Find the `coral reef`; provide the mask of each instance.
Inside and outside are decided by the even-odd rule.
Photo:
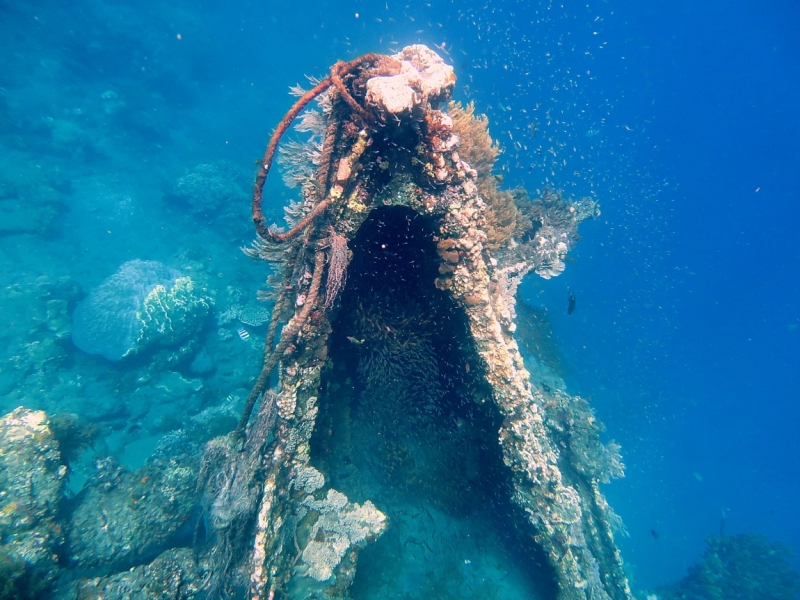
[[[0,475],[0,569],[5,595],[40,594],[61,571],[67,573],[54,597],[151,597],[348,598],[357,582],[357,565],[392,571],[377,558],[399,551],[419,557],[412,571],[435,569],[420,586],[435,597],[478,597],[460,585],[472,560],[491,581],[498,563],[520,551],[520,596],[537,596],[541,585],[560,600],[629,600],[631,596],[613,535],[620,525],[599,487],[623,471],[617,445],[601,441],[602,427],[585,401],[544,383],[543,366],[532,383],[525,365],[536,359],[555,369],[543,317],[516,304],[516,288],[528,272],[548,279],[562,272],[582,221],[599,213],[593,199],[571,200],[550,189],[531,200],[523,190],[503,190],[493,170],[500,149],[474,107],[449,103],[455,83],[454,69],[425,46],[411,46],[392,56],[372,54],[336,64],[309,91],[293,90],[298,99],[274,132],[258,168],[251,209],[258,237],[246,254],[272,263],[269,289],[251,301],[235,289],[218,319],[221,335],[197,339],[213,301],[194,270],[191,278],[156,261],[129,261],[91,292],[67,319],[76,294],[42,295],[32,344],[16,351],[18,369],[42,372],[30,380],[45,389],[66,353],[61,345],[70,336],[78,348],[114,361],[145,353],[149,361],[133,361],[107,410],[111,434],[94,457],[95,471],[59,514],[68,461],[89,465],[92,457],[77,458],[98,434],[71,405],[51,419],[20,408],[0,422]],[[213,218],[243,197],[243,188],[227,166],[203,164],[183,175],[168,198],[184,204],[194,216]],[[244,329],[228,343],[232,328],[266,326],[262,367],[251,389],[206,406],[218,392],[216,376],[227,364],[214,347],[225,343],[242,373],[260,335]],[[278,159],[286,182],[300,190],[286,210],[287,229],[269,226],[262,210],[263,188],[282,138],[296,118],[305,142],[284,142]],[[162,439],[142,468],[127,467],[102,452],[114,444],[153,444]],[[110,370],[116,367],[75,352],[72,359]],[[491,527],[496,527],[488,554],[481,548]],[[101,97],[112,113],[115,92]],[[531,354],[525,364],[517,341]],[[453,558],[467,548],[476,555]]]
[[[476,171],[478,191],[486,205],[484,213],[487,249],[494,251],[507,245],[518,229],[518,212],[514,196],[509,192],[498,188],[498,180],[492,173],[497,158],[501,152],[499,144],[491,139],[488,128],[489,122],[485,115],[475,115],[475,107],[472,101],[464,107],[459,103],[451,101],[447,111],[453,122],[453,130],[459,139],[458,153],[460,157]]]
[[[140,308],[137,312],[138,328],[139,333],[135,343],[136,352],[155,344],[170,346],[178,344],[197,330],[201,321],[207,314],[213,304],[211,298],[198,291],[191,277],[178,277],[169,289],[160,284],[155,286],[144,299]]]
[[[45,412],[33,411],[20,407],[0,419],[0,577],[0,598],[34,598],[45,592],[58,575],[59,553],[64,540],[58,516],[68,469],[62,463],[57,441],[52,434]]]
[[[545,189],[540,198],[531,201],[524,189],[504,190],[498,186],[499,178],[491,174],[501,147],[490,137],[486,115],[475,115],[474,102],[465,107],[452,101],[447,108],[452,120],[452,127],[459,140],[458,154],[476,173],[478,192],[485,203],[483,228],[486,234],[485,249],[501,256],[508,254],[532,266],[536,273],[546,279],[557,276],[564,270],[564,258],[577,241],[577,226],[583,220],[599,216],[600,212],[596,202],[587,197],[576,201],[563,200],[560,192]]]
[[[546,416],[545,423],[561,438],[567,441],[569,451],[567,455],[572,467],[582,476],[591,481],[609,482],[613,478],[620,478],[624,476],[624,466],[619,452],[621,447],[613,441],[603,444],[599,438],[604,429],[586,400],[577,396],[573,397],[560,390],[555,390],[544,407]]]
[[[110,360],[117,360],[140,353],[150,347],[175,345],[186,339],[197,330],[213,304],[212,299],[196,287],[193,280],[155,261],[134,260],[125,263],[112,275],[91,292],[76,308],[73,314],[73,326],[72,339],[77,347],[90,354],[99,354]]]
[[[271,317],[272,312],[268,306],[263,302],[255,301],[250,301],[245,304],[236,303],[231,306],[225,311],[218,316],[218,321],[221,326],[236,320],[243,324],[255,327],[259,327],[269,322]]]
[[[661,600],[794,600],[800,592],[800,574],[791,566],[790,559],[794,557],[791,549],[779,543],[769,541],[762,536],[753,534],[742,534],[734,536],[723,535],[709,538],[707,542],[708,547],[702,559],[689,569],[687,576],[679,582],[657,590],[657,597]]]
[[[61,414],[49,420],[43,411],[33,411],[20,407],[0,419],[0,598],[16,599],[45,597],[62,599],[95,598],[196,598],[208,583],[193,551],[179,545],[189,542],[198,502],[199,443],[180,430],[163,437],[145,466],[131,473],[111,457],[95,459],[96,472],[75,498],[65,498],[67,472],[64,453],[74,455],[93,440],[97,432],[70,414]],[[231,416],[229,426],[237,421]],[[70,572],[65,566],[78,569]]]

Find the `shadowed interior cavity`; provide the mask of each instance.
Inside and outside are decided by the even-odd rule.
[[[556,589],[550,567],[532,540],[531,525],[510,498],[513,489],[496,436],[501,422],[480,372],[465,316],[448,294],[433,287],[439,266],[432,221],[404,207],[379,208],[366,220],[350,245],[353,257],[330,341],[330,362],[324,374],[320,410],[312,440],[312,463],[324,473],[329,484],[358,503],[370,498],[390,519],[389,530],[361,553],[352,595],[357,599],[396,597],[400,589],[406,597],[467,598],[556,598]]]

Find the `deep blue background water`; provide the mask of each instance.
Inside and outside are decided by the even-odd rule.
[[[548,309],[569,367],[568,390],[591,398],[611,437],[622,443],[628,477],[605,488],[631,535],[620,541],[637,588],[676,580],[702,554],[704,537],[717,533],[724,512],[728,532],[759,532],[800,549],[799,383],[800,363],[800,36],[800,7],[794,2],[457,2],[261,2],[217,3],[81,2],[0,3],[3,153],[16,152],[64,172],[69,179],[103,178],[104,194],[73,192],[58,233],[33,254],[4,239],[5,275],[21,270],[71,274],[90,288],[130,258],[163,259],[190,245],[201,245],[212,260],[257,285],[263,275],[237,253],[249,235],[230,237],[192,222],[159,202],[165,186],[197,163],[224,159],[248,172],[290,101],[286,90],[307,75],[323,75],[333,61],[419,42],[435,46],[454,64],[458,76],[457,99],[471,100],[492,119],[491,131],[506,150],[501,160],[508,184],[540,189],[548,183],[577,196],[589,194],[601,202],[602,218],[582,225],[583,240],[562,278],[527,282],[520,294]],[[100,96],[112,89],[126,106],[108,115]],[[277,177],[269,184],[275,209],[287,200]],[[577,311],[567,317],[566,298],[569,290],[577,295]],[[232,207],[246,218],[248,206]]]

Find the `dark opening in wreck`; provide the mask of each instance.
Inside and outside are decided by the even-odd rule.
[[[386,514],[392,527],[378,540],[362,551],[352,591],[354,599],[382,598],[381,588],[404,589],[410,596],[448,598],[512,597],[520,593],[533,598],[556,598],[555,578],[543,552],[533,543],[533,531],[520,508],[511,502],[513,486],[496,437],[502,420],[490,398],[491,392],[482,376],[464,312],[447,293],[433,286],[441,261],[436,251],[436,221],[405,207],[387,207],[372,212],[349,245],[354,253],[348,271],[348,283],[332,326],[328,355],[332,358],[323,374],[317,421],[311,441],[311,463],[324,474],[329,484],[358,503],[370,499]],[[506,576],[487,580],[501,563]]]

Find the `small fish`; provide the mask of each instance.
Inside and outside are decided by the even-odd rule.
[[[650,533],[654,539],[659,539],[659,534],[655,529],[651,529],[650,532]]]
[[[365,340],[363,339],[360,340],[356,338],[351,336],[347,336],[347,339],[352,343],[358,346],[362,345],[363,344]]]
[[[250,335],[248,331],[243,328],[239,328],[237,331],[238,336],[239,336],[242,341],[247,341],[250,337]]]
[[[599,130],[595,129],[590,129],[585,133],[586,137],[593,137],[599,134]]]
[[[576,305],[576,298],[574,294],[575,293],[570,292],[568,298],[568,315],[572,315],[575,309]]]

